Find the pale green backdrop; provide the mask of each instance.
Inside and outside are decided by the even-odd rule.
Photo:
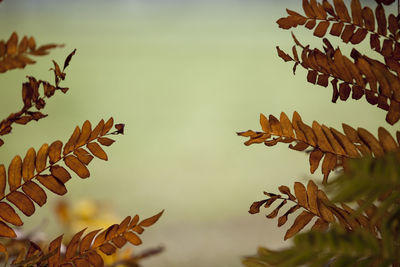
[[[72,89],[65,95],[59,94],[48,101],[45,111],[50,117],[23,127],[16,126],[12,134],[5,137],[5,144],[0,150],[0,160],[6,164],[18,153],[23,155],[31,145],[38,149],[42,143],[68,139],[75,126],[88,119],[95,123],[102,118],[114,117],[116,121],[126,123],[126,135],[117,137],[117,142],[108,149],[109,162],[94,160],[90,167],[92,178],[83,181],[75,176],[67,185],[69,192],[65,197],[72,201],[89,198],[105,201],[121,216],[139,213],[144,217],[153,215],[162,209],[166,210],[160,221],[143,235],[144,245],[137,251],[163,244],[167,250],[158,256],[143,262],[144,266],[240,266],[240,256],[254,253],[257,246],[262,245],[275,248],[285,245],[283,238],[285,227],[278,229],[276,220],[267,221],[263,215],[250,215],[246,212],[252,202],[263,198],[263,190],[276,191],[280,184],[292,185],[294,180],[304,181],[309,176],[307,155],[289,150],[285,144],[268,149],[263,145],[245,147],[235,132],[250,129],[260,130],[258,123],[259,113],[279,115],[282,110],[290,115],[296,109],[308,124],[314,120],[339,129],[341,122],[364,127],[375,133],[378,125],[384,124],[385,113],[362,101],[331,104],[331,89],[311,85],[306,82],[304,70],[299,69],[296,76],[292,76],[292,66],[277,57],[275,45],[290,51],[292,43],[289,31],[280,30],[274,22],[285,13],[285,7],[300,10],[301,1],[43,1],[5,0],[0,6],[0,39],[7,39],[12,31],[34,36],[39,44],[50,42],[64,43],[66,48],[54,50],[50,56],[39,58],[36,65],[0,75],[1,90],[0,115],[4,117],[21,107],[21,84],[28,74],[43,79],[51,79],[51,58],[61,62],[70,51],[77,47],[77,52],[68,69],[65,84]],[[50,238],[62,233],[50,212],[58,196],[51,196],[47,205],[27,220],[27,227],[34,228],[45,216],[49,220]],[[314,39],[308,31],[297,31],[299,39],[304,42]],[[319,40],[312,40],[313,44],[320,46]],[[320,182],[320,173],[313,176]]]

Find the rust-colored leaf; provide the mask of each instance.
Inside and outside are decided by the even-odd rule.
[[[24,223],[22,221],[18,215],[12,207],[8,204],[4,202],[0,202],[0,216],[3,220],[16,226],[20,226]]]
[[[298,201],[298,204],[306,208],[309,208],[307,197],[307,192],[305,187],[302,183],[296,182],[295,181],[294,186],[295,195]]]
[[[126,232],[123,234],[126,239],[133,245],[137,246],[141,244],[142,244],[142,242],[140,238],[134,233],[129,231],[130,232]]]
[[[72,259],[75,255],[76,254],[80,239],[83,233],[86,229],[87,228],[85,228],[74,235],[71,239],[67,246],[65,254],[65,259],[67,260]]]
[[[74,155],[83,163],[86,165],[87,165],[92,161],[93,157],[88,151],[82,148],[79,148],[74,151]]]
[[[63,144],[61,141],[57,140],[58,141],[55,141],[50,145],[48,150],[49,160],[50,164],[53,164],[61,159],[61,152]]]
[[[48,144],[43,144],[40,148],[37,153],[36,160],[36,171],[39,173],[43,171],[46,167],[49,148]]]
[[[339,36],[343,33],[342,32],[344,26],[343,22],[338,22],[333,24],[331,30],[330,29],[330,34],[334,36]]]
[[[137,215],[135,215],[130,223],[128,227],[128,229],[132,229],[135,225],[136,226],[139,220],[139,216]]]
[[[15,238],[17,237],[16,234],[12,228],[11,228],[6,224],[2,221],[0,221],[0,237],[11,238]]]
[[[324,220],[328,222],[334,222],[335,220],[334,216],[331,210],[327,207],[325,203],[329,203],[329,200],[325,193],[321,190],[318,190],[317,196],[318,198],[318,204],[319,212]]]
[[[361,27],[363,26],[362,11],[361,5],[359,0],[352,0],[351,3],[351,10],[353,22],[356,25]]]
[[[282,129],[279,121],[275,116],[271,115],[269,115],[269,120],[271,128],[271,133],[274,135],[278,136],[282,136]]]
[[[325,151],[333,152],[333,149],[330,144],[321,126],[318,122],[314,121],[313,120],[312,128],[316,137],[317,137],[317,143],[320,148]]]
[[[331,171],[332,171],[335,169],[337,162],[337,156],[331,153],[326,153],[323,161],[322,164],[321,170],[324,175],[323,182],[325,184],[326,184],[328,177]]]
[[[303,142],[297,142],[294,146],[291,144],[290,143],[289,148],[297,151],[303,151],[309,147],[309,145]]]
[[[100,251],[101,251],[106,255],[111,255],[115,253],[116,252],[116,248],[113,245],[109,243],[106,243],[104,244],[99,247]]]
[[[297,139],[304,142],[307,142],[307,139],[304,133],[300,128],[298,124],[298,122],[302,122],[301,119],[300,115],[295,111],[293,114],[292,119],[292,124],[296,134]]]
[[[25,182],[22,187],[23,192],[27,195],[35,202],[40,206],[42,206],[46,203],[47,199],[47,196],[44,190],[38,185],[35,182],[31,181],[27,181],[29,182]]]
[[[108,146],[112,145],[115,141],[115,140],[105,137],[99,137],[97,140],[100,144],[104,146]]]
[[[399,26],[398,21],[395,15],[391,14],[390,14],[388,18],[388,24],[389,24],[388,28],[391,34],[392,32],[393,36],[399,29]]]
[[[321,160],[324,154],[320,149],[316,149],[311,152],[309,157],[310,171],[312,173],[314,173],[318,167]]]
[[[85,145],[88,140],[91,134],[91,125],[90,121],[86,120],[83,125],[82,128],[82,130],[78,140],[77,141],[75,147],[79,147]]]
[[[343,1],[344,0],[333,0],[336,12],[339,17],[341,21],[347,22],[351,22],[351,20],[346,6]]]
[[[35,148],[30,148],[27,152],[25,157],[24,158],[22,168],[22,176],[24,181],[27,181],[33,178],[35,169],[36,151],[33,149]]]
[[[287,239],[292,237],[304,228],[311,220],[314,216],[315,215],[307,211],[303,211],[295,220],[293,224],[287,231],[285,235],[284,240],[288,240]]]
[[[80,130],[78,126],[77,126],[74,131],[67,143],[64,145],[63,154],[64,155],[65,155],[73,151],[77,142],[79,137],[80,137]]]
[[[365,26],[367,29],[368,30],[373,32],[375,29],[375,21],[374,14],[371,8],[367,7],[364,7],[362,10],[362,17],[364,21]]]
[[[285,62],[292,61],[294,60],[287,54],[278,47],[280,46],[276,46],[277,52],[278,52],[278,56],[284,60]]]
[[[260,124],[262,128],[262,129],[266,134],[270,134],[271,133],[271,129],[270,124],[268,120],[265,116],[266,115],[260,114]]]
[[[64,160],[65,164],[72,170],[81,178],[88,178],[90,175],[90,173],[86,166],[81,162],[80,162],[78,158],[72,155],[70,155],[64,158]]]
[[[92,142],[87,144],[87,147],[92,154],[97,157],[103,160],[107,161],[108,159],[107,155],[103,149],[97,144],[99,143]]]
[[[86,254],[88,258],[90,264],[94,266],[95,267],[102,267],[104,266],[104,262],[102,257],[96,252],[95,251],[91,251]]]
[[[52,175],[53,176],[59,180],[63,183],[65,184],[71,177],[71,176],[68,171],[64,168],[58,165],[54,165],[50,167],[50,172]]]
[[[105,123],[104,125],[104,120],[102,119],[93,130],[91,133],[90,137],[89,138],[88,142],[92,141],[98,137],[99,135],[103,130]]]
[[[283,136],[293,138],[295,138],[295,133],[294,135],[293,127],[290,121],[290,120],[287,115],[283,112],[280,115],[280,124],[282,129],[283,135]]]
[[[9,166],[8,171],[8,181],[10,189],[10,191],[14,191],[21,185],[22,173],[22,160],[20,156],[18,155],[14,157]]]
[[[385,11],[382,5],[378,4],[375,11],[378,28],[378,33],[382,35],[386,36],[387,32],[387,23],[386,18]]]
[[[355,33],[351,36],[350,42],[353,44],[358,44],[363,41],[366,37],[368,32],[366,29],[360,28],[358,29],[357,29]]]
[[[311,180],[310,180],[307,185],[307,200],[308,198],[309,211],[311,211],[313,213],[318,215],[319,213],[317,201],[317,197],[318,189],[317,185]]]
[[[323,125],[322,124],[322,129],[325,135],[329,141],[329,142],[335,153],[335,154],[342,155],[346,155],[346,153],[343,148],[338,141],[334,136],[331,131],[327,126]]]
[[[75,54],[76,53],[76,49],[74,49],[67,57],[64,62],[63,71],[64,71],[69,64],[72,58]]]
[[[34,213],[35,209],[34,205],[30,198],[28,197],[23,193],[18,191],[15,191],[7,195],[7,200],[12,203],[19,209],[27,216],[31,216]]]
[[[379,127],[378,132],[378,136],[380,143],[382,146],[385,152],[393,152],[398,150],[398,146],[395,140],[392,136],[385,128],[381,127]]]
[[[318,218],[312,227],[311,230],[320,231],[324,231],[328,229],[329,225],[329,223],[320,218]]]
[[[289,187],[283,185],[278,188],[281,193],[286,194],[289,198],[291,200],[295,201],[296,199],[297,198],[293,195],[292,195],[290,190]]]
[[[94,238],[99,231],[101,231],[101,229],[97,229],[97,230],[92,231],[85,235],[82,239],[79,246],[79,250],[80,254],[81,254],[86,251],[90,249],[90,246]]]
[[[63,236],[61,235],[52,241],[49,245],[49,250],[48,248],[49,254],[52,254],[48,261],[48,266],[51,267],[58,267],[60,262],[60,251],[62,239]]]
[[[109,132],[109,131],[112,127],[114,123],[114,121],[112,117],[105,123],[100,135],[103,136]]]
[[[88,259],[84,258],[75,257],[73,260],[74,266],[77,267],[86,267],[90,265],[90,263]]]
[[[120,223],[118,228],[116,234],[121,234],[127,230],[129,225],[131,221],[131,216],[127,216],[127,217],[123,219],[121,223]]]
[[[142,220],[138,225],[142,227],[148,227],[152,225],[158,221],[162,214],[163,214],[164,210],[162,210],[162,211],[155,215],[146,219]]]
[[[117,236],[113,238],[112,241],[112,242],[116,247],[121,248],[125,245],[127,241],[124,237],[120,236]]]
[[[327,21],[321,21],[315,29],[313,35],[314,33],[314,36],[321,38],[326,34],[327,30],[329,27],[330,23]]]
[[[64,184],[59,180],[51,175],[39,175],[38,177],[37,175],[37,180],[44,186],[48,189],[56,194],[61,195],[63,195],[67,193],[67,190]]]
[[[361,128],[358,128],[357,131],[362,140],[365,142],[377,158],[384,155],[384,151],[379,142],[374,136],[365,129]]]
[[[270,219],[274,218],[278,215],[279,211],[287,202],[287,200],[284,200],[269,214],[265,216]]]
[[[12,56],[16,54],[17,54],[18,36],[16,32],[13,32],[8,40],[6,44],[7,54],[7,55]]]
[[[250,207],[249,211],[247,211],[251,214],[256,214],[260,212],[260,207],[266,202],[268,201],[266,200],[263,200],[254,202],[253,203]]]

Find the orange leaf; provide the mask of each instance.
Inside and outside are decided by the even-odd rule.
[[[319,213],[317,199],[318,188],[316,184],[311,180],[310,179],[307,185],[307,197],[309,206],[309,210],[313,213],[318,215]]]
[[[30,148],[27,152],[25,157],[24,158],[22,168],[22,176],[25,182],[26,181],[27,181],[34,177],[35,166],[36,154],[34,148]]]
[[[87,144],[87,147],[92,154],[97,157],[103,160],[108,160],[107,154],[105,152],[97,143],[93,142]]]
[[[16,226],[21,226],[23,223],[18,215],[12,207],[8,204],[4,202],[0,202],[0,217],[7,222],[12,224]]]
[[[0,221],[0,236],[2,237],[11,238],[15,238],[17,237],[16,234],[12,228],[11,228],[2,221]]]
[[[311,220],[314,216],[315,215],[307,211],[303,211],[295,220],[293,224],[287,231],[285,235],[284,240],[286,240],[289,238],[290,238],[296,234],[304,228]]]
[[[51,175],[39,175],[38,177],[37,175],[37,180],[44,186],[48,189],[56,194],[61,195],[63,195],[67,193],[67,190],[64,184],[59,180]]]
[[[91,124],[87,119],[82,126],[82,131],[79,137],[79,138],[76,143],[76,147],[79,147],[84,145],[88,140],[91,134]]]
[[[90,249],[90,245],[91,245],[93,239],[96,235],[101,229],[97,229],[97,230],[92,231],[85,235],[85,237],[83,237],[80,243],[79,251],[81,254],[86,251]]]
[[[112,127],[114,123],[112,116],[106,123],[105,123],[100,135],[103,136],[109,132],[109,131]]]
[[[104,120],[102,119],[93,130],[91,133],[91,134],[88,141],[92,141],[97,138],[102,131],[103,131],[104,125]]]
[[[351,20],[346,6],[343,1],[344,0],[333,0],[336,12],[341,20],[345,22],[351,22]]]
[[[132,244],[136,246],[140,245],[141,243],[142,245],[142,242],[140,238],[134,233],[129,231],[130,232],[126,232],[123,234],[126,239]]]
[[[72,170],[81,178],[88,178],[90,175],[90,173],[86,166],[75,157],[76,156],[70,155],[64,158],[64,160],[65,164]]]
[[[86,254],[91,265],[93,265],[95,267],[102,267],[104,266],[104,262],[102,258],[97,252],[93,251],[90,251]]]
[[[14,191],[21,185],[22,171],[22,160],[20,156],[18,155],[14,157],[9,166],[8,171],[8,179],[10,190],[10,191]]]
[[[71,239],[67,246],[65,254],[65,259],[67,260],[72,259],[75,255],[76,254],[80,239],[83,233],[86,229],[87,228],[85,228],[74,235]]]
[[[80,130],[78,126],[77,125],[73,133],[68,141],[64,146],[63,155],[65,155],[73,151],[77,142],[79,137],[80,137]]]
[[[310,172],[313,173],[314,173],[317,168],[318,168],[320,161],[324,155],[324,154],[321,150],[317,149],[314,149],[310,154],[309,158],[310,168]]]
[[[50,164],[52,164],[60,160],[61,158],[61,152],[63,144],[61,141],[57,140],[58,141],[54,141],[50,146],[48,151],[49,159]]]
[[[380,143],[385,151],[386,152],[393,152],[398,150],[398,148],[397,144],[395,140],[391,135],[385,128],[381,127],[379,127],[378,132],[378,136]]]
[[[305,187],[302,183],[296,182],[295,181],[294,186],[295,195],[298,200],[298,204],[306,208],[308,208],[307,192]]]
[[[93,157],[93,156],[89,154],[89,152],[82,148],[77,148],[74,152],[74,154],[80,161],[86,165],[87,165],[92,161]]]
[[[40,206],[42,206],[46,203],[47,199],[47,197],[45,191],[38,185],[32,181],[27,181],[29,182],[25,182],[22,187],[23,192],[27,195]]]
[[[71,177],[71,176],[68,171],[64,168],[58,165],[54,165],[50,167],[50,172],[52,175],[53,176],[59,180],[63,183],[65,184]]]
[[[116,248],[113,245],[109,243],[106,243],[104,244],[99,247],[100,251],[101,251],[106,255],[111,255],[115,253],[116,252]]]
[[[11,56],[17,54],[18,36],[16,32],[13,32],[10,37],[6,44],[7,51],[7,55]]]
[[[115,140],[105,137],[99,137],[97,140],[101,145],[108,146],[112,145],[115,141]]]
[[[48,262],[48,266],[51,267],[58,267],[60,262],[60,251],[62,239],[63,236],[61,235],[50,243],[49,248],[48,250],[50,254],[55,253],[49,258]]]
[[[139,226],[146,227],[148,227],[152,225],[158,221],[158,220],[161,216],[163,214],[164,210],[161,211],[161,212],[153,216],[143,220],[139,223]]]
[[[36,158],[36,171],[38,172],[42,172],[46,167],[47,163],[47,159],[49,148],[48,144],[43,144],[39,150],[38,150]]]
[[[35,209],[34,205],[32,201],[32,200],[23,193],[18,191],[15,191],[7,195],[7,200],[14,204],[17,208],[21,210],[26,216],[30,216],[34,213]]]

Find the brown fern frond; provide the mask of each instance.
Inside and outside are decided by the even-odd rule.
[[[43,187],[58,195],[63,195],[67,193],[65,184],[71,177],[70,172],[65,168],[57,164],[61,161],[64,161],[65,165],[74,172],[81,178],[88,178],[91,174],[86,166],[90,163],[94,156],[104,160],[108,159],[106,153],[97,142],[101,143],[97,139],[105,140],[112,140],[104,136],[120,133],[121,126],[113,132],[109,132],[114,124],[111,117],[105,124],[103,119],[99,123],[92,131],[90,121],[85,121],[82,128],[76,127],[68,142],[63,146],[62,142],[58,140],[49,145],[44,143],[37,153],[34,148],[30,148],[23,159],[18,155],[13,158],[8,168],[8,178],[6,173],[6,169],[4,165],[0,163],[0,219],[0,236],[7,237],[16,237],[15,232],[5,223],[9,223],[18,226],[23,225],[22,221],[12,206],[13,205],[27,216],[31,216],[35,211],[34,202],[41,206],[45,204],[48,199]],[[7,183],[9,187],[9,192],[5,193]],[[86,146],[87,150],[82,147]]]
[[[293,58],[277,47],[278,54],[285,62],[290,61],[294,62],[293,72],[299,64],[308,71],[307,77],[307,81],[311,83],[326,87],[331,83],[333,89],[332,102],[336,102],[339,98],[345,102],[350,96],[350,92],[353,99],[358,100],[364,95],[367,102],[380,108],[387,111],[386,120],[391,126],[400,120],[400,78],[392,73],[387,65],[361,54],[354,48],[351,54],[353,61],[342,54],[339,48],[334,49],[328,40],[324,39],[325,46],[323,52],[318,49],[311,49],[307,46],[303,47],[293,34],[293,37],[298,47],[301,47],[301,57],[299,57],[295,45],[293,48]]]
[[[400,131],[397,132],[397,143],[387,130],[382,127],[378,128],[378,139],[368,131],[362,128],[354,129],[350,126],[343,124],[344,134],[331,127],[331,128],[314,121],[310,127],[304,123],[297,112],[293,112],[293,117],[291,122],[286,114],[282,112],[279,120],[271,114],[268,118],[260,113],[260,124],[263,131],[257,132],[250,130],[243,132],[238,132],[238,136],[249,137],[249,140],[245,142],[245,145],[250,145],[256,143],[263,143],[267,146],[273,146],[279,143],[289,143],[289,148],[294,150],[301,151],[311,148],[311,152],[309,156],[310,168],[310,172],[314,173],[322,159],[322,166],[321,171],[324,176],[323,183],[326,183],[330,172],[339,167],[343,167],[348,158],[357,158],[366,155],[372,155],[375,157],[381,157],[385,152],[396,151],[400,150]]]
[[[60,81],[65,79],[66,74],[64,72],[76,50],[75,50],[69,54],[65,60],[63,71],[61,71],[57,63],[53,60],[54,67],[55,85],[53,85],[46,81],[38,80],[31,76],[27,77],[29,81],[22,84],[22,95],[23,107],[17,112],[11,114],[0,122],[0,136],[2,136],[10,133],[12,129],[12,124],[16,123],[17,124],[25,125],[33,120],[37,121],[48,116],[39,111],[44,108],[46,103],[45,99],[53,96],[56,91],[62,91],[64,94],[70,89],[65,87],[60,87]],[[39,89],[42,84],[43,94],[41,96]],[[4,141],[0,139],[0,146],[4,145]]]
[[[261,207],[270,208],[273,203],[277,201],[282,201],[271,213],[265,216],[269,219],[277,217],[281,209],[290,202],[295,204],[291,207],[278,218],[278,228],[286,223],[289,215],[302,208],[303,210],[296,218],[292,226],[287,231],[284,238],[285,240],[292,237],[303,229],[307,225],[309,224],[314,217],[317,218],[312,226],[312,230],[326,230],[330,224],[337,221],[344,227],[349,230],[353,230],[362,227],[375,232],[375,226],[370,224],[367,216],[360,214],[353,218],[352,216],[356,213],[351,208],[343,204],[342,208],[338,207],[330,201],[324,192],[311,180],[307,183],[307,187],[299,182],[294,182],[294,196],[287,186],[279,186],[279,192],[287,196],[264,192],[269,198],[253,202],[248,213],[253,214],[259,213]]]
[[[303,24],[307,29],[314,30],[313,35],[322,39],[328,32],[329,27],[331,27],[329,34],[340,37],[344,43],[358,44],[364,40],[370,34],[370,44],[371,48],[379,53],[383,56],[392,58],[396,60],[400,60],[400,44],[398,41],[400,37],[399,26],[397,17],[391,13],[387,18],[384,8],[379,2],[374,12],[368,7],[362,7],[360,0],[351,0],[350,13],[342,0],[334,0],[332,5],[326,0],[318,4],[316,0],[303,0],[303,8],[305,16],[291,10],[286,9],[289,16],[279,19],[277,22],[280,28],[285,29],[290,29]],[[384,40],[381,48],[380,38]]]
[[[17,32],[13,32],[10,37],[7,41],[0,40],[0,73],[17,68],[24,68],[26,65],[35,63],[36,62],[27,56],[41,56],[49,54],[50,50],[58,47],[62,47],[64,45],[50,44],[46,44],[36,48],[36,42],[34,37],[30,37],[24,36],[19,42]]]
[[[47,253],[44,253],[41,248],[32,243],[27,253],[20,260],[13,262],[18,266],[23,266],[36,264],[41,266],[46,264],[50,267],[61,266],[91,266],[100,267],[104,266],[104,262],[99,252],[105,255],[111,255],[124,246],[128,242],[135,246],[141,245],[142,243],[140,236],[146,228],[151,226],[156,223],[164,212],[164,210],[159,213],[149,218],[143,220],[139,222],[139,216],[135,215],[132,219],[129,215],[119,224],[115,224],[102,231],[100,229],[92,231],[83,236],[85,229],[75,234],[66,246],[65,252],[61,252],[62,240],[62,235],[55,239],[49,244]],[[160,250],[148,252],[154,254]]]

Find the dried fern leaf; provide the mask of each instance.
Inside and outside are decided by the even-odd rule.
[[[133,220],[129,215],[119,224],[115,224],[102,231],[98,230],[93,231],[83,236],[83,234],[86,229],[84,229],[75,234],[68,243],[64,255],[61,254],[62,236],[60,236],[51,242],[49,246],[48,253],[49,257],[41,257],[36,263],[41,265],[48,264],[48,266],[104,266],[104,261],[98,252],[108,255],[114,254],[118,249],[123,247],[128,242],[136,246],[142,244],[142,240],[128,225],[137,226],[139,216],[135,216]],[[163,213],[163,210],[161,212],[151,217],[139,222],[140,227],[148,227],[154,224],[160,217]],[[28,259],[28,254],[25,254],[25,264],[31,263]]]
[[[10,70],[17,68],[23,68],[27,65],[36,63],[28,56],[38,56],[47,55],[50,49],[53,49],[57,47],[61,47],[61,45],[51,44],[41,46],[37,48],[35,40],[33,37],[28,38],[27,36],[23,36],[19,43],[17,32],[13,32],[7,41],[0,40],[0,74]]]

